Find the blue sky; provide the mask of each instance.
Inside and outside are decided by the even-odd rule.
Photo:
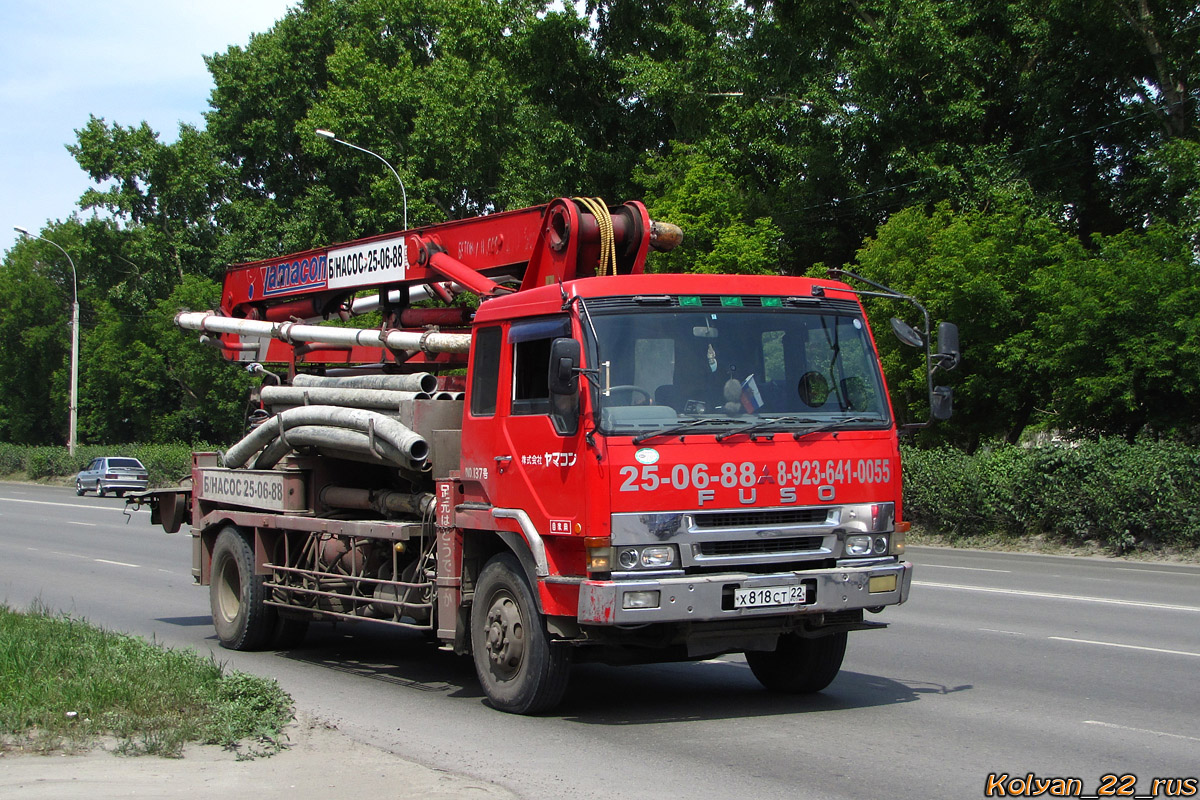
[[[80,196],[92,183],[65,149],[91,114],[128,127],[146,121],[166,142],[175,140],[180,122],[202,126],[212,84],[202,56],[247,44],[252,34],[269,30],[299,0],[47,0],[41,3],[2,0],[4,31],[0,39],[0,250],[8,250],[16,240],[15,225],[38,233],[49,220],[69,218]]]

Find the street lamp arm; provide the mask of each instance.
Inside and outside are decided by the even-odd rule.
[[[324,129],[317,129],[313,132],[317,135],[372,156],[379,160],[390,170],[400,186],[402,193],[404,225],[404,229],[408,230],[407,205],[407,199],[405,186],[396,169],[381,155],[366,148],[341,139],[334,132]]]
[[[50,244],[62,252],[67,259],[72,268],[73,282],[73,294],[76,304],[78,299],[77,288],[77,273],[75,265],[68,251],[54,241],[45,238],[34,234],[25,228],[20,226],[14,226],[14,230],[26,237],[42,241]]]

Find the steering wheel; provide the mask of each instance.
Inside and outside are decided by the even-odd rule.
[[[630,401],[632,405],[636,394],[644,396],[646,405],[652,404],[652,398],[651,393],[639,386],[630,384],[628,385],[617,385],[611,386],[608,390],[610,394],[614,392],[623,391],[630,393]]]

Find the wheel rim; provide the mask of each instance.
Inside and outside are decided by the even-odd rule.
[[[241,582],[237,566],[233,559],[226,559],[220,567],[217,595],[217,609],[223,620],[230,622],[236,619],[241,607]]]
[[[513,596],[505,592],[499,592],[493,596],[486,618],[486,627],[484,632],[485,646],[491,670],[499,680],[510,680],[518,674],[521,668],[525,652],[525,629],[520,607]]]

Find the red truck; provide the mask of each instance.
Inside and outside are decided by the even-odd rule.
[[[544,712],[560,702],[574,661],[630,663],[699,659],[740,651],[767,689],[798,694],[823,690],[839,672],[849,632],[885,627],[863,616],[906,601],[913,571],[904,554],[898,431],[860,294],[910,299],[879,285],[860,292],[837,280],[798,277],[645,273],[647,256],[680,242],[680,229],[652,221],[637,201],[611,207],[590,198],[560,198],[544,206],[433,225],[229,268],[219,311],[181,313],[176,321],[260,375],[245,437],[223,453],[195,453],[190,485],[133,496],[171,533],[188,523],[194,540],[193,577],[209,588],[214,624],[222,646],[237,649],[293,647],[313,620],[364,620],[423,631],[472,660],[488,700],[498,709],[518,713]],[[923,333],[893,319],[898,336],[925,349],[928,372],[957,363],[957,330],[943,322],[932,354],[927,313]],[[933,418],[949,417],[950,393],[929,379]],[[375,327],[315,324],[330,316],[351,320],[366,311]]]

